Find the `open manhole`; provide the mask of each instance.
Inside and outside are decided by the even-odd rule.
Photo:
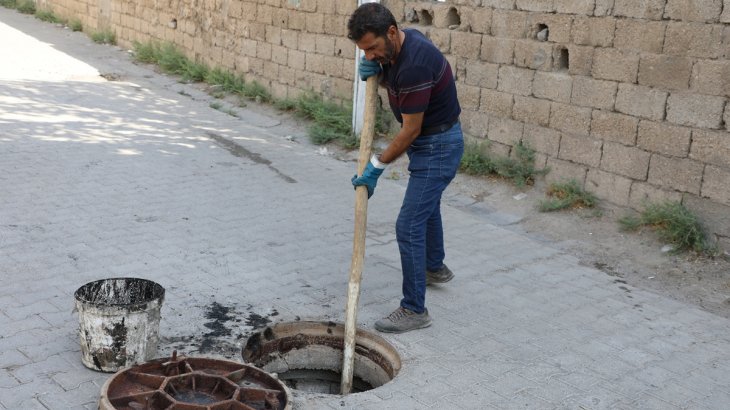
[[[180,358],[174,353],[172,358],[155,360],[120,371],[111,377],[103,386],[99,406],[100,410],[250,410],[291,410],[292,402],[289,390],[284,384],[271,375],[253,366],[229,361],[203,358]]]
[[[340,389],[344,344],[344,325],[331,322],[313,322],[302,321],[280,323],[269,327],[251,336],[243,350],[242,355],[244,360],[257,366],[268,372],[276,373],[279,379],[293,389],[310,393],[340,394]],[[395,348],[382,338],[374,334],[358,329],[356,333],[356,342],[354,358],[352,393],[370,390],[381,386],[392,380],[398,373],[401,367],[401,360]]]

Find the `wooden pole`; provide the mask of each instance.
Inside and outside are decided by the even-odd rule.
[[[349,394],[352,388],[352,384],[354,368],[354,354],[356,342],[357,309],[360,293],[360,286],[364,261],[367,218],[367,210],[368,198],[367,187],[359,185],[355,191],[355,220],[353,250],[347,293],[348,297],[345,318],[345,327],[341,391],[343,395]],[[365,109],[362,132],[360,136],[360,144],[358,166],[358,175],[361,175],[370,159],[374,132],[378,81],[377,76],[372,76],[367,79],[365,101]]]

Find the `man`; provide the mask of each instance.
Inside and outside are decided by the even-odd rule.
[[[376,322],[375,329],[384,332],[399,333],[430,326],[431,320],[425,305],[426,284],[449,282],[454,275],[443,262],[445,256],[440,205],[442,193],[454,177],[459,166],[464,147],[463,136],[458,118],[461,111],[450,65],[439,50],[421,33],[412,29],[400,30],[391,12],[379,3],[365,3],[351,15],[348,24],[348,36],[365,54],[360,65],[360,77],[364,80],[373,75],[380,75],[380,84],[387,88],[390,106],[402,128],[380,155],[373,155],[362,176],[351,179],[354,186],[367,186],[369,198],[373,194],[378,178],[388,164],[407,151],[410,177],[396,225],[396,234],[400,252],[403,277],[402,289],[403,295],[399,308],[385,318]]]

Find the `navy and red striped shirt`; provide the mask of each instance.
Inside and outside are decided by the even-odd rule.
[[[404,29],[405,38],[395,64],[383,64],[384,78],[384,84],[388,90],[390,106],[397,120],[402,123],[402,114],[412,114],[424,112],[422,128],[426,128],[453,122],[457,119],[461,111],[457,97],[456,87],[450,65],[441,52],[420,32],[414,29]]]

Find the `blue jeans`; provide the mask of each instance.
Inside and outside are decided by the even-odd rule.
[[[401,306],[417,313],[422,313],[425,309],[426,269],[436,271],[442,267],[445,255],[440,204],[442,193],[456,175],[464,149],[463,135],[460,124],[456,123],[451,129],[443,133],[418,137],[406,151],[410,161],[409,167],[410,177],[401,209],[396,224],[396,234],[400,252],[403,277]]]

